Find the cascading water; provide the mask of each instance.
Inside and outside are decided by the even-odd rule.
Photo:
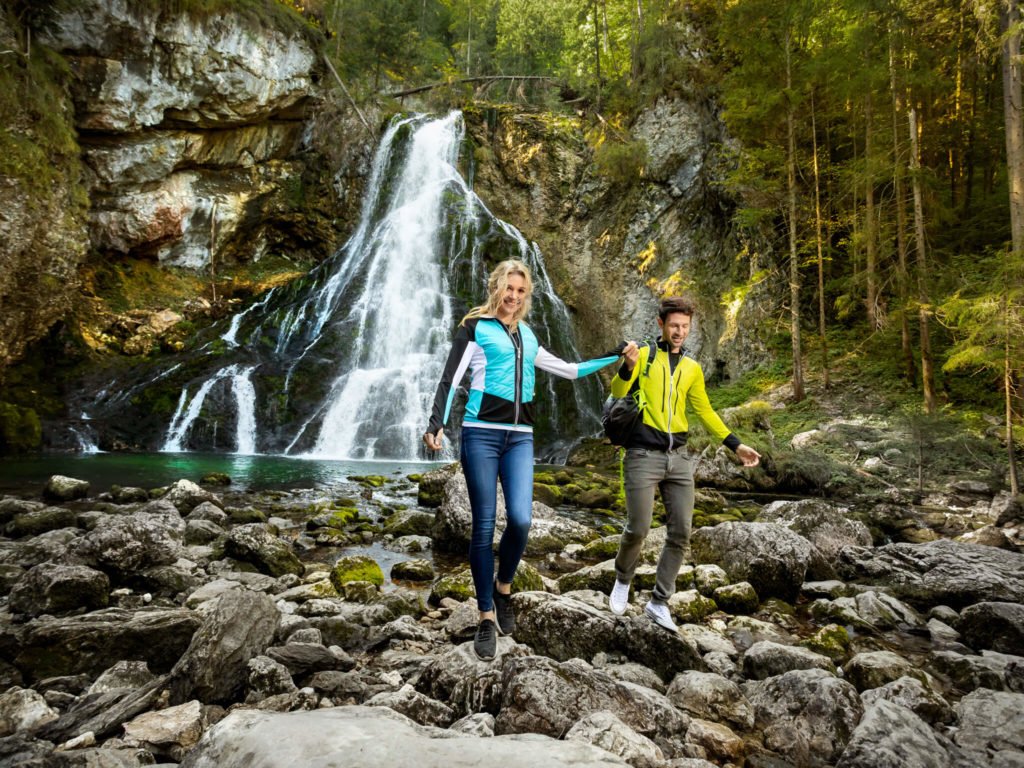
[[[577,359],[567,309],[552,289],[539,249],[512,226],[495,218],[456,170],[464,132],[461,113],[454,112],[443,118],[409,117],[394,120],[385,133],[375,158],[357,229],[343,248],[303,279],[271,291],[231,320],[227,329],[192,353],[194,358],[131,388],[110,387],[123,394],[108,399],[107,410],[143,400],[148,385],[178,386],[174,405],[166,396],[160,401],[170,418],[160,450],[233,450],[239,453],[280,453],[321,458],[415,460],[425,458],[420,442],[455,325],[468,308],[484,299],[486,276],[497,260],[521,258],[533,271],[535,288],[530,324],[544,346],[567,359]],[[538,440],[545,458],[558,459],[576,437],[596,431],[599,384],[593,378],[570,383],[539,375]],[[449,441],[446,458],[455,458],[454,446]]]

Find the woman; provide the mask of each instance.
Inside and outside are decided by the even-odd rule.
[[[532,434],[535,367],[571,380],[588,375],[618,360],[618,353],[583,363],[567,363],[541,347],[532,331],[521,321],[530,308],[532,283],[528,268],[518,260],[500,262],[488,279],[488,302],[471,310],[459,325],[436,393],[430,423],[423,439],[429,450],[436,451],[442,448],[443,427],[449,417],[455,391],[468,367],[472,378],[463,422],[460,457],[469,492],[472,515],[470,561],[480,616],[473,647],[479,659],[492,660],[496,651],[496,628],[508,636],[515,629],[510,597],[511,583],[525,548],[531,522],[533,478],[533,439]],[[505,499],[507,522],[498,550],[499,569],[495,580],[492,544],[496,517],[497,482],[500,477]]]

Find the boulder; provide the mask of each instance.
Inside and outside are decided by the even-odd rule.
[[[271,533],[264,524],[252,523],[233,528],[225,539],[225,554],[251,564],[262,573],[275,577],[290,573],[300,575],[304,572],[304,567],[288,543]]]
[[[954,715],[952,707],[942,696],[913,677],[905,676],[882,686],[862,692],[861,698],[867,708],[882,699],[910,710],[923,720],[935,726],[952,723]]]
[[[594,745],[623,759],[635,768],[657,767],[663,764],[664,758],[661,748],[649,739],[639,734],[610,711],[601,711],[592,713],[582,718],[573,725],[564,737],[568,741],[576,741]]]
[[[560,737],[576,722],[586,715],[601,711],[610,711],[641,735],[669,739],[687,729],[690,719],[677,710],[665,696],[654,691],[618,681],[577,658],[563,663],[540,656],[525,656],[506,660],[502,669],[502,699],[496,722],[496,733],[538,733]]]
[[[812,543],[828,564],[833,563],[841,550],[848,546],[871,547],[873,542],[868,528],[861,521],[850,518],[846,509],[818,499],[804,499],[797,501],[776,501],[765,506],[758,516],[758,521],[778,523],[794,531]],[[826,574],[818,578],[829,578]]]
[[[995,757],[1001,753],[1024,753],[1024,693],[997,692],[985,689],[980,689],[963,697],[954,708],[959,726],[953,736],[954,741],[966,752],[977,756],[976,764],[1000,765]]]
[[[47,500],[63,502],[84,498],[88,495],[90,485],[87,481],[60,475],[54,475],[49,478],[43,491],[43,495]]]
[[[265,594],[246,591],[232,591],[221,596],[194,636],[186,651],[171,671],[168,683],[171,704],[179,704],[195,698],[207,704],[231,703],[240,699],[248,678],[248,661],[255,656],[262,654],[272,641],[279,619],[279,614],[272,600]]]
[[[689,669],[704,670],[705,666],[695,645],[681,634],[666,632],[646,618],[621,618],[597,609],[579,600],[537,592],[525,592],[514,595],[513,602],[517,617],[516,639],[530,646],[536,652],[560,661],[566,661],[575,657],[589,659],[599,652],[620,654],[631,661],[647,666],[668,681],[678,672]]]
[[[748,648],[742,657],[742,672],[747,679],[762,680],[794,670],[807,669],[820,669],[832,674],[835,674],[835,665],[829,658],[802,647],[781,644],[769,641],[760,641]]]
[[[66,528],[49,532],[27,539],[18,542],[1,555],[8,564],[28,568],[47,561],[56,562],[63,562],[70,545],[80,537],[81,532],[73,528]]]
[[[499,765],[505,768],[533,768],[556,765],[568,768],[625,768],[629,764],[601,749],[575,741],[563,741],[536,735],[504,736],[482,739],[467,737],[450,738],[450,733],[416,725],[413,721],[384,707],[351,706],[290,713],[274,713],[237,709],[208,731],[198,745],[181,763],[181,768],[279,768],[284,765],[325,766],[337,763],[339,755],[357,756],[359,768],[423,768],[428,765],[449,768],[477,768],[482,765]]]
[[[410,685],[406,684],[397,691],[379,693],[369,699],[364,703],[368,706],[386,707],[407,717],[421,725],[433,726],[444,728],[452,724],[456,718],[456,712],[449,706],[437,700],[418,692]]]
[[[1024,605],[1018,603],[996,602],[982,602],[966,607],[961,613],[956,627],[961,633],[966,644],[976,651],[989,650],[1012,654],[1024,654]]]
[[[710,527],[701,528],[694,532],[691,544],[694,559],[700,562],[717,564],[724,569],[733,582],[748,581],[762,599],[775,596],[791,602],[797,597],[813,553],[813,547],[807,540],[785,527],[774,523],[751,523],[729,522]]]
[[[87,694],[98,694],[118,690],[143,688],[154,680],[154,676],[145,661],[136,661],[124,660],[118,662],[102,673],[88,689]]]
[[[729,764],[739,764],[743,759],[745,748],[743,740],[738,736],[726,725],[697,718],[693,718],[686,733],[686,743],[699,747],[703,753],[716,760]]]
[[[391,579],[419,582],[425,582],[432,581],[434,577],[434,569],[431,560],[420,559],[416,560],[403,561],[393,564],[391,571]]]
[[[1024,603],[1024,554],[979,545],[942,540],[919,544],[898,543],[872,549],[846,548],[839,556],[838,569],[845,580],[888,587],[893,595],[925,609],[942,604],[958,609],[980,602],[990,601]]]
[[[745,684],[742,688],[754,710],[756,727],[761,730],[765,746],[795,764],[811,766],[832,764],[840,757],[863,714],[863,705],[854,686],[821,669],[793,670],[761,682]]]
[[[846,679],[860,691],[864,691],[879,687],[907,676],[917,678],[923,683],[929,683],[927,675],[911,662],[890,651],[873,651],[856,654],[843,668]]]
[[[258,655],[251,658],[247,663],[248,677],[247,683],[249,692],[246,698],[246,703],[255,703],[271,696],[292,693],[298,690],[288,669],[282,664],[268,656]]]
[[[5,526],[5,533],[11,538],[34,536],[51,531],[77,527],[77,515],[73,510],[60,507],[44,507],[22,514],[17,515]]]
[[[298,642],[290,642],[286,645],[266,648],[265,655],[285,666],[293,676],[299,677],[325,670],[340,669],[344,666],[343,661],[322,644]]]
[[[156,754],[165,754],[174,759],[179,759],[198,742],[203,733],[206,721],[202,705],[199,701],[193,700],[183,704],[145,713],[124,724],[124,740],[126,744],[143,747]]]
[[[756,612],[760,602],[757,592],[749,582],[744,581],[719,587],[712,592],[713,603],[726,612],[733,614],[750,614]]]
[[[880,699],[868,707],[852,735],[836,766],[840,768],[948,768],[952,763],[950,751],[959,752],[948,740],[937,735],[935,731],[911,710],[885,699]]]
[[[194,482],[184,479],[180,479],[170,486],[160,499],[173,505],[182,515],[186,515],[203,502],[209,502],[215,506],[222,507],[222,503],[216,495],[204,489]]]
[[[380,587],[384,582],[383,571],[378,563],[371,557],[364,555],[352,555],[339,558],[332,569],[330,578],[333,585],[337,591],[343,592],[345,584],[358,581],[368,582]]]
[[[16,632],[18,647],[14,662],[28,680],[37,680],[49,677],[82,673],[97,675],[124,658],[146,661],[151,669],[164,673],[176,663],[188,646],[201,619],[188,609],[152,609],[133,611],[120,608],[109,608],[77,616],[52,619],[44,617],[31,621]]]
[[[519,645],[509,638],[498,637],[496,658],[489,662],[480,660],[472,649],[472,642],[465,642],[449,650],[433,661],[424,671],[417,684],[418,688],[437,700],[445,702],[455,710],[456,715],[485,712],[494,714],[498,712],[502,694],[502,668],[507,659],[525,656],[528,652],[525,646]]]
[[[42,726],[57,719],[58,715],[47,703],[43,696],[35,690],[15,686],[0,695],[0,737],[6,737],[18,732],[34,732]]]
[[[963,654],[953,651],[937,651],[932,653],[929,667],[951,683],[957,689],[962,692],[970,692],[980,688],[986,688],[998,691],[1010,690],[1010,682],[1008,676],[1007,662],[1000,658],[990,656],[988,651],[984,656]]]
[[[60,615],[82,609],[91,610],[107,607],[111,583],[106,574],[85,566],[56,564],[47,562],[37,565],[30,569],[10,592],[9,605],[11,612],[35,617],[43,614]]]
[[[718,722],[724,721],[744,730],[750,730],[755,722],[753,710],[737,684],[718,674],[693,671],[685,671],[675,676],[665,696],[676,706],[696,718]]]
[[[117,579],[125,578],[153,566],[172,564],[178,559],[184,532],[184,523],[179,518],[176,524],[156,515],[134,515],[130,516],[108,516],[92,530],[68,545],[66,556],[68,562],[82,564],[101,570]]]

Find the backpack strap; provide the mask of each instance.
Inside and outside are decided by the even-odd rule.
[[[648,357],[641,375],[648,376],[650,368],[656,355],[657,349],[655,342],[651,341],[647,342],[648,352]]]

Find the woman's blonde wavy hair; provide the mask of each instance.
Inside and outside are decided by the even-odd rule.
[[[532,279],[528,268],[522,261],[511,259],[499,263],[489,276],[488,283],[488,299],[485,304],[472,308],[462,320],[462,325],[469,319],[485,316],[496,316],[504,297],[511,274],[517,274],[523,277],[525,284],[526,294],[520,306],[513,316],[509,326],[513,331],[530,310],[533,288]]]

